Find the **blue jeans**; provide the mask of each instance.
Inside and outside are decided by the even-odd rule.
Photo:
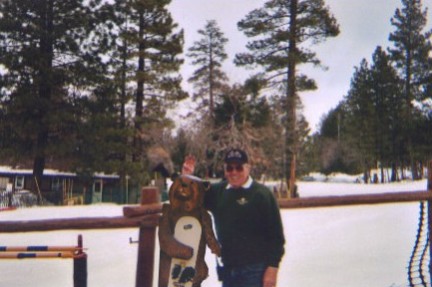
[[[263,276],[266,268],[265,264],[251,264],[249,265],[229,268],[225,267],[222,287],[262,287],[263,283]]]

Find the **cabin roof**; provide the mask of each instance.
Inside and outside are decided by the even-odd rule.
[[[33,174],[33,170],[29,169],[25,169],[13,168],[9,166],[0,166],[0,175],[16,175],[29,176]],[[46,176],[50,176],[55,177],[53,176],[62,177],[77,177],[77,174],[72,172],[68,172],[51,169],[44,169],[44,171],[43,175]],[[119,176],[115,174],[94,173],[93,176],[95,178],[118,179],[120,177]]]

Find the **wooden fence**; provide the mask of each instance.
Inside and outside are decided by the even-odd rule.
[[[142,189],[141,196],[141,206],[126,206],[123,210],[123,216],[117,217],[79,218],[23,221],[0,221],[0,233],[22,232],[45,231],[51,231],[71,229],[103,229],[124,228],[139,227],[139,239],[136,280],[136,287],[151,287],[153,283],[154,258],[154,254],[156,235],[156,229],[162,208],[161,203],[158,202],[158,190],[154,187],[147,187]],[[299,198],[287,200],[279,200],[280,208],[302,208],[343,206],[349,205],[397,203],[403,202],[428,201],[428,224],[429,234],[432,234],[432,160],[428,165],[428,183],[426,191],[419,191],[358,195]],[[432,251],[429,245],[429,252],[430,258],[432,258]],[[429,263],[429,270],[432,269],[431,259]]]

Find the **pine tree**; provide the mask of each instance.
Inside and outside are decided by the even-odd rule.
[[[420,159],[415,158],[413,142],[413,100],[422,100],[422,92],[428,84],[427,76],[430,72],[430,54],[432,50],[432,46],[430,41],[431,31],[424,32],[427,19],[427,9],[422,9],[422,0],[402,0],[402,9],[397,8],[394,15],[390,23],[395,27],[395,31],[390,34],[389,39],[395,46],[389,50],[404,83],[403,91],[405,96],[406,108],[404,114],[405,130],[405,138],[409,155],[409,161],[411,166],[414,180],[417,178],[417,174],[416,161]]]
[[[373,62],[370,69],[371,77],[371,85],[372,101],[374,105],[375,115],[374,121],[375,157],[376,161],[380,163],[381,171],[381,182],[385,180],[384,167],[388,167],[396,159],[401,160],[401,156],[403,152],[400,148],[402,147],[400,134],[402,121],[401,116],[405,103],[402,98],[400,80],[392,64],[389,56],[379,45],[372,56]]]
[[[296,113],[298,92],[304,90],[308,90],[316,88],[315,82],[304,75],[298,75],[296,71],[299,64],[309,64],[320,65],[320,61],[313,52],[303,47],[302,44],[309,43],[317,43],[323,41],[328,37],[338,36],[339,28],[335,19],[325,5],[323,0],[271,0],[265,2],[262,8],[256,9],[247,14],[245,18],[238,23],[239,28],[245,35],[254,39],[247,44],[249,53],[236,54],[235,63],[242,66],[262,67],[269,86],[277,88],[283,88],[285,92],[284,106],[286,115],[285,119],[286,143],[285,154],[286,158],[287,174],[291,195],[294,195],[294,188],[297,153],[299,149],[298,135],[296,133],[297,117]]]
[[[369,170],[378,165],[381,167],[381,181],[385,180],[384,168],[395,162],[395,160],[400,160],[404,153],[401,149],[400,124],[402,120],[400,115],[405,103],[400,92],[400,81],[397,75],[396,70],[392,67],[389,55],[378,46],[372,56],[373,63],[370,66],[364,58],[356,70],[351,81],[351,86],[343,104],[341,105],[345,123],[343,131],[343,144],[354,148],[357,159],[363,167],[365,174],[365,180],[369,180]],[[321,132],[326,132],[323,128]]]
[[[121,51],[118,58],[116,69],[124,102],[127,97],[126,88],[134,82],[134,99],[135,103],[134,120],[134,141],[133,160],[146,166],[145,150],[152,142],[150,130],[163,129],[167,124],[166,112],[173,104],[187,96],[180,85],[182,79],[178,72],[183,60],[179,58],[183,48],[183,31],[179,30],[167,8],[171,0],[134,0],[130,1],[118,0],[113,4],[115,12],[115,22],[120,32],[119,36],[120,41],[116,43]],[[131,71],[133,75],[130,77]]]
[[[107,38],[101,43],[106,43],[107,49],[104,54],[108,59],[107,66],[108,64],[108,76],[113,84],[117,94],[119,108],[120,110],[120,128],[127,128],[127,115],[126,106],[134,97],[134,91],[130,84],[134,77],[134,64],[136,63],[129,60],[134,49],[129,31],[129,10],[127,1],[117,1],[112,4],[105,4],[101,9],[101,13],[107,19],[105,22],[104,28],[109,31],[106,32]]]
[[[11,126],[10,130],[11,136],[23,154],[33,158],[33,174],[40,186],[46,160],[49,153],[51,136],[59,136],[64,130],[58,120],[66,116],[61,113],[69,106],[68,97],[75,96],[90,88],[94,79],[93,75],[98,75],[100,66],[98,59],[94,53],[97,48],[90,36],[95,24],[94,11],[97,7],[97,1],[57,0],[40,0],[34,1],[26,0],[0,1],[0,64],[6,71],[0,75],[3,106],[7,109],[7,120]]]
[[[192,64],[198,67],[194,72],[192,77],[187,80],[193,84],[197,90],[194,95],[194,99],[200,98],[202,102],[201,106],[208,106],[208,111],[211,119],[214,117],[215,96],[219,93],[220,94],[222,89],[226,84],[228,78],[222,69],[222,62],[227,59],[227,55],[225,51],[225,45],[228,41],[228,40],[218,26],[215,20],[208,21],[203,29],[198,30],[198,33],[202,38],[194,42],[193,46],[189,48],[188,56],[193,59]]]
[[[348,134],[346,138],[350,145],[354,147],[357,152],[358,158],[361,162],[364,172],[365,183],[369,180],[370,176],[369,170],[373,166],[374,160],[374,128],[376,123],[374,120],[376,115],[375,112],[373,100],[373,94],[371,91],[371,74],[368,62],[364,59],[360,62],[360,66],[355,68],[355,72],[352,78],[350,89],[345,99],[345,109],[347,113],[346,124],[348,130]]]

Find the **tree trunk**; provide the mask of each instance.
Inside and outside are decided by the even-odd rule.
[[[214,122],[214,78],[214,72],[213,68],[214,68],[213,62],[213,58],[212,51],[210,51],[210,55],[209,76],[209,107],[210,117],[212,121],[213,124]]]
[[[418,180],[419,178],[419,172],[418,168],[417,163],[416,161],[412,159],[411,162],[411,166],[412,180]]]
[[[121,84],[120,82],[121,87],[120,102],[121,106],[120,107],[120,124],[122,129],[126,127],[126,106],[125,108],[127,101],[127,88],[126,90],[127,82],[126,78],[127,68],[127,46],[128,44],[126,40],[123,41],[122,53]]]
[[[392,172],[391,177],[391,182],[396,182],[397,180],[397,167],[395,163],[392,163],[391,168]]]
[[[406,179],[405,174],[405,165],[402,163],[400,167],[401,171],[401,174],[400,178],[401,180],[405,180]]]
[[[143,139],[142,141],[143,131],[142,125],[143,121],[143,116],[144,88],[144,81],[142,75],[144,72],[145,65],[144,56],[145,49],[143,41],[144,27],[144,16],[142,11],[139,16],[140,18],[139,33],[139,37],[140,41],[138,45],[138,52],[139,56],[138,60],[137,81],[136,101],[135,112],[135,130],[134,143],[133,162],[143,162]]]
[[[296,40],[297,14],[297,0],[292,0],[290,4],[290,35],[289,40],[288,63],[286,97],[286,111],[287,115],[286,120],[286,150],[285,148],[286,158],[287,176],[289,179],[287,184],[290,198],[295,198],[296,164],[297,143],[296,128],[296,62],[297,53]]]
[[[423,161],[420,161],[419,164],[419,171],[418,176],[419,174],[419,179],[423,179],[424,177],[424,166]]]
[[[363,176],[364,183],[368,183],[368,176],[367,171],[364,171]]]
[[[50,121],[48,119],[51,112],[51,103],[53,79],[53,34],[53,5],[52,0],[42,3],[40,26],[41,27],[40,42],[40,52],[41,56],[38,74],[38,98],[39,96],[38,106],[36,110],[35,122],[37,123],[37,139],[35,145],[33,167],[33,174],[35,181],[33,181],[32,190],[34,193],[39,194],[39,187],[42,185],[43,173],[45,167],[46,147],[48,143],[48,138]]]

